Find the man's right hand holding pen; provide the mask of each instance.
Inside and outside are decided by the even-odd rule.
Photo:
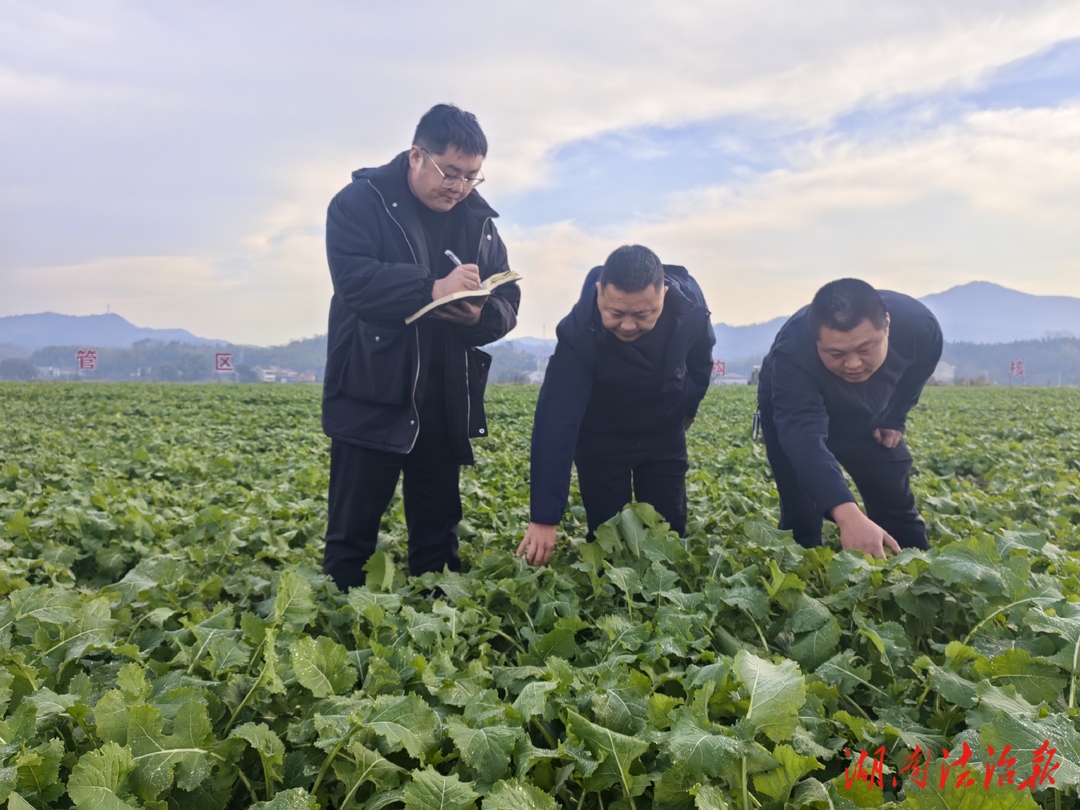
[[[472,292],[481,289],[481,280],[479,268],[476,264],[464,264],[449,250],[445,252],[457,265],[451,273],[435,282],[432,289],[432,301],[459,292]],[[460,300],[443,305],[430,313],[432,317],[443,319],[463,326],[473,326],[478,322],[484,303],[484,298],[476,301]]]

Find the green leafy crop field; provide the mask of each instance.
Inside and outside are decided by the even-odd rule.
[[[0,387],[0,795],[9,808],[390,808],[464,810],[803,808],[1074,808],[1080,777],[1080,390],[930,389],[910,421],[917,489],[934,547],[877,563],[827,547],[805,552],[774,528],[777,504],[762,446],[749,440],[752,389],[711,391],[691,432],[690,527],[685,541],[668,534],[649,507],[637,504],[602,530],[595,544],[563,540],[550,567],[531,570],[512,555],[528,518],[528,441],[536,389],[498,386],[488,393],[492,437],[478,444],[478,464],[463,476],[462,574],[404,579],[401,503],[393,505],[365,588],[341,595],[320,573],[328,458],[316,387],[9,384]],[[581,508],[573,506],[567,536],[583,535]]]

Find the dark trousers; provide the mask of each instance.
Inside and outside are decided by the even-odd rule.
[[[928,548],[926,527],[916,507],[910,484],[912,459],[904,441],[892,449],[886,448],[868,435],[867,440],[830,448],[840,465],[848,472],[862,497],[867,516],[896,540],[901,547]],[[772,468],[779,496],[781,516],[779,529],[792,531],[795,540],[805,548],[821,545],[824,514],[800,485],[791,462],[781,447],[772,420],[762,419],[762,428],[768,459]]]
[[[684,430],[680,426],[677,430],[639,440],[600,434],[581,434],[574,454],[580,490],[587,517],[590,540],[598,526],[617,515],[632,499],[651,504],[679,535],[685,534],[687,517],[686,478],[688,460]]]
[[[328,525],[325,544],[323,569],[342,591],[365,583],[364,565],[375,551],[381,520],[394,494],[399,477],[403,476],[403,497],[408,540],[409,571],[413,575],[442,570],[445,566],[454,571],[460,570],[456,527],[462,516],[459,488],[460,466],[452,452],[444,403],[438,402],[421,410],[421,431],[413,450],[406,455],[365,448],[336,439],[332,439],[328,507]]]

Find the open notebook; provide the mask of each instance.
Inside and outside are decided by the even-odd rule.
[[[490,295],[492,290],[503,284],[521,279],[520,275],[511,269],[493,275],[482,281],[480,289],[472,291],[461,291],[445,296],[433,301],[414,313],[405,320],[405,324],[410,324],[429,312],[448,303],[459,300],[485,297]]]

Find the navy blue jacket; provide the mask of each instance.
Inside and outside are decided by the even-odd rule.
[[[353,181],[334,197],[329,207],[326,230],[327,253],[334,292],[330,307],[327,362],[324,380],[322,422],[326,435],[372,449],[401,453],[410,452],[419,433],[419,408],[433,352],[443,352],[447,409],[455,455],[462,464],[473,462],[469,439],[487,434],[482,400],[491,356],[476,348],[501,338],[515,326],[520,293],[516,282],[498,286],[484,304],[478,325],[467,327],[448,323],[438,344],[424,317],[407,326],[404,319],[431,301],[434,280],[426,239],[407,182],[408,152],[402,153],[385,166],[353,172]],[[492,222],[497,214],[475,190],[457,205],[464,209],[464,234],[457,234],[463,262],[478,264],[482,279],[508,268],[506,249]]]
[[[801,488],[809,494],[824,516],[839,504],[855,501],[832,450],[854,449],[873,440],[872,431],[881,428],[904,431],[908,412],[918,401],[923,387],[936,368],[944,344],[939,324],[929,309],[915,299],[897,292],[879,291],[890,317],[888,348],[885,362],[867,381],[850,384],[827,369],[817,353],[816,338],[811,329],[806,306],[784,323],[761,367],[758,398],[762,419],[774,428],[782,448],[794,468]]]
[[[549,362],[535,412],[531,458],[531,521],[552,526],[560,522],[568,499],[572,463],[579,433],[603,434],[615,441],[639,440],[679,429],[686,418],[694,416],[710,382],[714,335],[706,302],[698,284],[683,267],[664,265],[666,293],[662,318],[674,318],[662,352],[662,365],[655,369],[632,344],[621,341],[603,327],[597,304],[596,284],[602,268],[596,267],[587,275],[579,301],[557,327],[557,347]]]

